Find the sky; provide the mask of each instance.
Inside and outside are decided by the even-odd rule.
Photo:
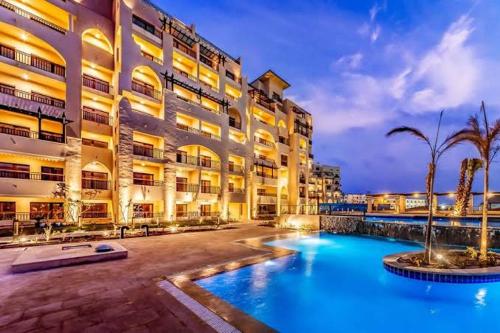
[[[485,101],[490,121],[500,118],[500,1],[493,0],[226,0],[152,0],[158,5],[187,24],[195,23],[197,32],[233,56],[242,56],[243,71],[250,81],[268,69],[272,69],[292,84],[285,94],[313,114],[313,151],[316,162],[341,166],[342,189],[346,193],[424,191],[429,152],[422,142],[408,136],[384,137],[391,128],[403,125],[415,126],[434,138],[439,112],[444,109],[442,136],[464,127],[468,118],[479,111],[481,100]],[[477,157],[477,153],[465,143],[444,155],[439,163],[436,184],[437,191],[451,191],[456,189],[461,161],[468,157]],[[495,162],[491,171],[491,190],[500,191],[500,163]],[[475,190],[482,190],[482,171],[479,171],[474,186]]]

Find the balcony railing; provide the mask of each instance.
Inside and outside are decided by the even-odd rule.
[[[152,98],[156,100],[161,101],[162,97],[162,92],[157,90],[153,88],[149,85],[145,83],[135,80],[134,81],[133,79],[131,88],[134,91]]]
[[[48,132],[44,131],[38,132],[22,129],[14,128],[11,127],[6,124],[0,124],[0,133],[5,134],[24,137],[35,139],[39,139],[41,140],[62,143],[64,142],[64,138],[62,134]]]
[[[37,56],[23,52],[19,50],[0,44],[0,56],[14,60],[20,63],[22,63],[44,71],[52,73],[65,78],[65,67],[52,62]]]
[[[145,147],[141,145],[134,144],[133,147],[133,153],[134,155],[147,157],[159,159],[163,159],[164,157],[164,151],[160,149],[156,148],[151,148]]]
[[[245,189],[241,188],[231,188],[233,189],[228,189],[228,192],[231,193],[237,194],[241,194],[245,193]]]
[[[277,179],[278,174],[270,174],[265,172],[257,171],[256,170],[256,175],[260,177],[272,179]]]
[[[241,122],[235,118],[231,117],[229,117],[229,126],[237,129],[241,129]]]
[[[83,178],[82,181],[82,188],[85,189],[104,190],[108,190],[111,188],[109,180],[96,179],[90,178]]]
[[[103,80],[84,74],[83,77],[83,86],[102,92],[109,94],[111,89],[110,88],[110,84],[107,82]]]
[[[162,31],[160,30],[156,27],[148,22],[137,16],[133,15],[132,21],[134,25],[135,25],[146,31],[146,32],[151,34],[160,39],[164,39],[162,37]]]
[[[199,185],[197,184],[179,183],[176,183],[176,191],[178,192],[182,192],[197,193],[199,190]]]
[[[58,174],[44,173],[24,171],[10,170],[6,170],[0,169],[0,178],[26,179],[27,180],[47,181],[51,181],[64,182],[64,175]]]
[[[220,187],[218,186],[205,186],[201,185],[200,187],[201,191],[200,191],[201,193],[212,194],[219,194],[220,192]]]
[[[177,49],[190,56],[196,59],[196,52],[174,38],[173,41],[173,46]]]
[[[256,142],[269,147],[274,147],[274,143],[268,140],[264,139],[260,137],[255,136],[254,138]]]
[[[218,135],[202,130],[192,127],[188,126],[183,124],[177,123],[176,126],[178,129],[186,131],[192,133],[198,134],[208,138],[218,140],[220,141],[221,139],[222,138]]]
[[[200,62],[201,62],[211,68],[215,70],[218,70],[218,65],[214,60],[210,59],[209,58],[202,55],[200,55]]]
[[[211,86],[213,85],[209,83],[202,80],[200,80],[200,83],[205,87],[215,92],[219,92],[219,89],[215,86]]]
[[[109,212],[95,211],[86,211],[81,214],[81,217],[84,219],[99,219],[112,218],[112,214],[108,213]]]
[[[112,119],[113,118],[108,115],[104,115],[102,111],[99,111],[91,108],[85,107],[83,109],[83,119],[86,120],[97,123],[102,124],[108,125],[112,125]]]
[[[133,184],[136,185],[150,186],[154,186],[159,187],[164,186],[164,181],[154,180],[144,179],[138,178],[134,178],[133,180]]]
[[[173,67],[173,71],[178,74],[191,80],[195,82],[197,82],[197,78],[194,76],[182,70],[175,67]]]
[[[177,153],[176,160],[177,163],[203,167],[213,169],[220,169],[220,162],[209,159],[203,158],[202,157],[186,155]]]
[[[6,1],[2,0],[0,0],[0,6],[14,12],[19,15],[48,27],[58,32],[65,34],[66,30],[40,17],[27,11],[20,8]]]
[[[16,89],[15,87],[0,83],[0,93],[1,93],[17,97],[22,99],[29,100],[35,102],[52,106],[59,108],[65,108],[65,101],[44,95],[39,93],[33,92],[28,92]]]
[[[146,52],[141,50],[141,54],[143,57],[148,59],[152,61],[161,65],[163,64],[163,60],[152,55]]]
[[[244,172],[244,167],[240,165],[230,164],[229,163],[228,168],[229,172],[241,174],[245,173]]]
[[[164,214],[162,213],[149,212],[139,211],[134,211],[132,217],[135,219],[162,219],[164,216]]]
[[[256,103],[262,106],[266,109],[274,113],[273,100],[266,96],[265,93],[259,90],[254,89],[250,91],[251,98],[252,97],[253,97]]]
[[[257,194],[258,196],[269,197],[275,197],[275,198],[277,197],[277,193],[263,192],[258,192]]]

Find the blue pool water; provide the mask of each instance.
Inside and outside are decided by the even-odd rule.
[[[389,333],[482,332],[500,333],[500,283],[463,285],[431,283],[399,277],[385,271],[382,265],[382,257],[388,254],[419,249],[419,245],[365,237],[322,234],[314,236],[276,241],[272,245],[297,250],[297,254],[246,267],[197,281],[199,285],[245,312],[281,332],[380,332]]]
[[[389,222],[402,223],[423,224],[427,224],[427,216],[410,216],[406,217],[398,216],[389,216],[381,215],[379,216],[371,215],[365,217],[365,221],[370,222]],[[450,225],[459,226],[465,226],[480,227],[481,218],[461,217],[434,217],[433,221],[435,225],[442,225],[446,226]],[[500,220],[497,218],[493,218],[489,218],[488,226],[494,228],[500,228]]]

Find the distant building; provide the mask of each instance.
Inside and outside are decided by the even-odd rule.
[[[322,203],[330,203],[337,202],[341,196],[340,167],[320,164],[313,164],[312,171],[309,180],[309,204]]]
[[[426,207],[427,205],[427,200],[423,198],[407,198],[406,201],[406,209],[416,208],[421,207]]]
[[[366,196],[365,194],[345,194],[343,197],[343,202],[350,204],[365,204],[367,203]]]

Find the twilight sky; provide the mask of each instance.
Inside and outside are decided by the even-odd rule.
[[[343,192],[423,191],[428,154],[423,144],[413,138],[403,137],[385,138],[385,133],[393,127],[401,125],[416,126],[430,134],[434,133],[439,111],[445,109],[443,134],[463,127],[469,115],[479,111],[480,100],[485,100],[491,121],[500,117],[500,1],[487,0],[279,0],[154,0],[160,7],[188,24],[195,23],[199,33],[232,55],[242,56],[244,72],[250,80],[270,68],[293,84],[286,93],[312,113],[314,118],[313,152],[318,162],[341,166]],[[437,189],[441,191],[455,190],[457,182],[460,160],[477,155],[465,144],[444,156],[438,170]],[[496,162],[492,171],[492,190],[500,191],[500,163]],[[482,189],[481,177],[477,177],[474,188]]]

